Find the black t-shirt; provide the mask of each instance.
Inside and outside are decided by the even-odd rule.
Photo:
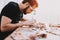
[[[18,23],[21,18],[22,20],[23,15],[23,11],[22,13],[19,8],[17,3],[13,2],[10,2],[2,9],[1,14],[1,19],[3,15],[4,16],[5,16],[11,19],[13,21],[10,23]],[[3,32],[5,33],[0,32],[2,33],[2,37],[0,39],[3,38],[3,39],[7,36],[13,32],[14,31],[11,31],[7,32]]]
[[[3,9],[1,13],[1,15],[3,15],[9,17],[12,21],[12,23],[17,23],[23,16],[23,14],[20,10],[17,3],[13,2],[11,2],[7,4]]]

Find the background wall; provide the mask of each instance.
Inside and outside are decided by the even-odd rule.
[[[60,0],[37,0],[37,1],[39,5],[39,7],[35,9],[36,11],[36,12],[35,11],[33,12],[31,13],[35,13],[34,12],[37,14],[33,15],[35,14],[32,14],[24,15],[24,18],[28,19],[32,19],[32,18],[36,19],[36,20],[41,22],[48,23],[60,24]],[[1,10],[8,2],[13,1],[19,3],[23,0],[19,1],[21,0],[0,0],[0,13],[1,11]],[[26,17],[27,16],[29,17]]]

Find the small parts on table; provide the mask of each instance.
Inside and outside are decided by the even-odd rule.
[[[32,35],[32,33],[29,37],[30,39],[28,40],[34,40],[38,37],[39,38],[46,38],[47,36],[47,34],[40,34]]]
[[[29,40],[35,40],[36,36],[37,35],[32,35],[32,33],[29,37]]]
[[[39,38],[46,38],[47,36],[47,34],[41,34],[37,35]]]
[[[49,24],[49,27],[53,27],[60,28],[60,24]]]

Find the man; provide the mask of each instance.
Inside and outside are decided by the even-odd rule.
[[[10,34],[17,28],[24,25],[33,25],[34,21],[26,22],[28,21],[22,22],[19,23],[19,21],[23,18],[23,14],[28,14],[32,12],[33,11],[33,7],[36,8],[34,7],[38,7],[36,5],[34,6],[32,6],[30,2],[32,2],[32,0],[28,1],[30,0],[23,0],[21,4],[18,4],[14,2],[10,2],[2,9],[1,16],[1,31],[2,37],[1,38],[3,39]],[[34,1],[33,0],[33,2],[34,2]]]

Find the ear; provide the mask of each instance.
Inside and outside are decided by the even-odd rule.
[[[31,5],[27,2],[24,4],[27,6]]]

